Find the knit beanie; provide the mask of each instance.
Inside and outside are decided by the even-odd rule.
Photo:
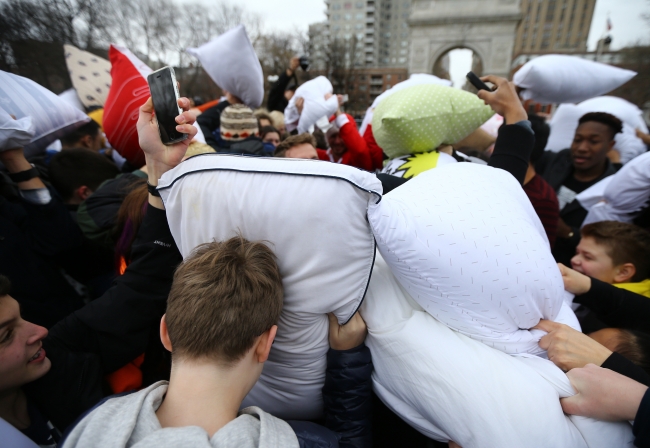
[[[235,104],[225,108],[220,117],[220,132],[222,139],[230,141],[240,141],[245,139],[258,133],[258,122],[251,109],[242,104]]]

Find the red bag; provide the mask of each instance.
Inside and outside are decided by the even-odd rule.
[[[144,154],[139,146],[137,130],[136,126],[139,114],[139,109],[146,101],[150,94],[146,76],[153,71],[127,49],[116,45],[111,45],[109,52],[112,82],[106,101],[104,109],[103,124],[104,131],[109,142],[129,163],[138,168],[144,165],[145,161]]]

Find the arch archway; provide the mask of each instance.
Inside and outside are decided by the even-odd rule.
[[[453,46],[441,53],[433,63],[432,73],[440,78],[452,80],[454,87],[473,91],[473,87],[466,80],[465,76],[470,70],[480,76],[483,74],[483,62],[481,56],[470,48],[463,46]]]
[[[480,58],[483,68],[482,72],[508,77],[514,44],[515,29],[521,17],[520,0],[505,1],[499,0],[467,0],[462,2],[455,0],[414,0],[409,21],[411,32],[411,48],[409,66],[409,73],[433,73],[436,62],[447,53],[456,48],[467,48]]]

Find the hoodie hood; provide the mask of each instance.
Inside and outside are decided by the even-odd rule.
[[[289,425],[256,407],[250,407],[240,411],[240,415],[223,427],[211,437],[205,430],[197,426],[173,428],[161,428],[155,413],[164,398],[168,385],[167,381],[160,381],[136,393],[108,400],[88,414],[70,433],[63,444],[64,448],[96,446],[107,448],[122,448],[126,447],[141,448],[190,446],[198,448],[278,448],[283,447],[298,448],[299,444],[295,434]]]

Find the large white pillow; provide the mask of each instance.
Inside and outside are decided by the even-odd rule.
[[[368,326],[367,344],[371,351],[374,365],[373,388],[383,402],[409,424],[426,436],[444,442],[452,440],[464,447],[601,448],[631,446],[633,437],[629,423],[608,423],[585,418],[564,416],[558,398],[572,395],[573,391],[566,375],[549,361],[538,357],[510,356],[451,330],[424,311],[397,281],[382,258],[377,256],[375,267],[361,312]],[[573,313],[564,306],[566,313]]]
[[[648,128],[643,118],[643,111],[634,104],[622,98],[611,96],[602,96],[584,101],[579,104],[584,113],[591,112],[604,112],[609,113],[617,117],[622,121],[635,129],[639,129],[646,133],[648,132]]]
[[[190,48],[186,50],[189,54],[198,58],[208,74],[219,87],[238,97],[248,106],[254,109],[261,106],[264,95],[264,83],[261,65],[247,34],[244,25],[239,25],[197,48]]]
[[[544,354],[537,344],[543,332],[529,329],[543,319],[555,320],[560,311],[565,293],[561,276],[553,257],[542,225],[526,194],[513,176],[503,170],[473,163],[455,163],[426,171],[384,197],[382,201],[369,209],[369,218],[379,250],[397,278],[417,302],[431,315],[453,329],[507,353]]]
[[[555,111],[549,123],[550,133],[545,150],[556,152],[569,148],[572,144],[579,119],[584,113],[579,106],[572,104],[561,104]]]
[[[366,218],[368,205],[377,202],[381,196],[381,184],[375,176],[349,166],[309,160],[277,158],[255,158],[213,154],[192,157],[164,175],[159,184],[172,234],[183,256],[187,257],[196,246],[214,239],[225,240],[240,232],[247,239],[269,241],[277,256],[284,283],[285,299],[276,339],[261,377],[243,405],[256,405],[282,418],[305,419],[320,418],[322,411],[321,389],[324,383],[328,345],[328,312],[334,312],[340,323],[346,322],[356,311],[364,297],[374,261],[375,243]]]
[[[17,119],[31,117],[34,128],[34,135],[30,143],[24,147],[25,155],[29,157],[43,153],[48,145],[66,134],[75,130],[90,120],[88,116],[57,96],[52,92],[29,79],[0,70],[0,109],[13,116]]]
[[[612,91],[636,76],[636,72],[572,56],[552,54],[538,57],[526,63],[514,74],[513,81],[516,86],[524,89],[521,95],[524,100],[534,100],[541,103],[577,103]]]
[[[326,100],[324,95],[333,93],[333,87],[330,81],[324,76],[317,76],[319,77],[306,82],[299,87],[285,109],[285,120],[288,130],[298,129],[298,133],[312,132],[314,124],[322,118],[328,118],[335,113],[338,107],[338,101],[335,95]],[[302,113],[299,113],[295,105],[298,98],[304,98],[304,103]]]
[[[631,223],[639,212],[650,203],[650,151],[635,158],[625,165],[615,174],[604,179],[576,196],[580,202],[589,212],[582,225],[605,220],[611,220]]]

